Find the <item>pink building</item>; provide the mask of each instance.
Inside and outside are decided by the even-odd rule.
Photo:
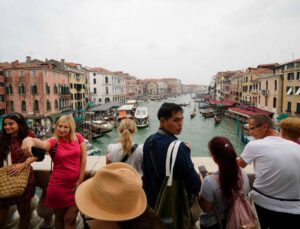
[[[26,62],[22,63],[18,61],[13,62],[4,68],[4,73],[6,81],[5,85],[6,89],[6,96],[7,112],[18,112],[24,115],[32,124],[39,123],[48,127],[60,116],[63,111],[70,109],[70,98],[68,78],[67,73],[55,69],[56,66],[39,60],[32,60],[28,56]]]
[[[0,68],[0,115],[4,114],[5,112],[6,114],[6,110],[5,95],[5,89],[4,85],[5,81],[4,80],[3,70],[4,69]]]

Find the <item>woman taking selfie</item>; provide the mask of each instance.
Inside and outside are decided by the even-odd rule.
[[[35,183],[34,174],[31,165],[37,158],[30,155],[32,154],[25,155],[21,150],[21,146],[23,139],[29,136],[34,137],[33,133],[29,131],[28,127],[24,118],[21,114],[15,113],[10,113],[12,114],[3,115],[2,128],[2,133],[0,139],[0,167],[6,166],[12,164],[13,166],[8,170],[8,174],[13,176],[19,174],[26,168],[30,167],[29,179],[25,190],[21,196],[14,197],[8,198],[0,198],[0,229],[6,220],[9,208],[13,205],[17,205],[18,212],[20,216],[19,224],[19,228],[26,229],[29,227],[31,212],[30,206],[31,200],[35,193]]]
[[[75,191],[79,184],[83,182],[86,164],[86,147],[83,136],[80,134],[75,132],[76,127],[75,122],[72,116],[67,115],[59,118],[55,126],[54,136],[52,138],[42,141],[38,139],[30,138],[26,138],[23,142],[22,147],[23,151],[30,153],[33,146],[44,149],[49,152],[54,164],[47,190],[45,203],[46,207],[54,209],[55,217],[55,228],[60,229],[64,228],[67,229],[76,228],[76,219],[78,212],[75,201]]]

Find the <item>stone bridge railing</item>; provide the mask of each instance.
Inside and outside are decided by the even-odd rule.
[[[30,228],[53,228],[53,210],[45,207],[44,202],[48,183],[50,174],[51,159],[47,154],[42,162],[37,162],[33,163],[33,167],[35,172],[36,184],[39,188],[35,197],[32,202],[32,218]],[[88,156],[87,159],[86,177],[88,177],[94,172],[98,170],[105,165],[105,156]],[[210,157],[192,157],[196,171],[198,172],[198,166],[204,165],[208,172],[213,172],[217,170],[217,166]],[[4,227],[6,229],[17,228],[18,215],[16,211],[16,207],[11,207],[8,218]],[[251,187],[252,186],[254,175],[252,166],[247,166],[246,171],[250,178]]]

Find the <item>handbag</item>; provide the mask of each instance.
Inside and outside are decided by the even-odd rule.
[[[8,165],[10,160],[10,165],[0,168],[0,198],[9,198],[18,196],[22,195],[25,190],[27,186],[30,172],[30,168],[29,166],[24,168],[19,174],[15,175],[9,175],[7,171],[10,168],[15,165],[11,165],[10,155],[10,153],[9,152],[8,159]]]
[[[181,142],[177,140],[172,142],[169,146],[166,159],[166,176],[160,189],[155,208],[154,212],[160,217],[161,217],[164,222],[168,222],[170,224],[170,228],[177,229],[188,229],[192,227],[193,221],[189,201],[188,195],[183,181],[179,180],[173,179],[173,170],[179,146]],[[196,197],[193,205],[192,206],[194,214],[193,218],[196,218],[196,222],[199,218],[200,214],[200,206],[199,208],[199,212],[197,212],[197,206],[198,202]],[[156,172],[158,176],[158,174],[154,163],[153,164]],[[151,158],[153,162],[153,158],[151,157]]]

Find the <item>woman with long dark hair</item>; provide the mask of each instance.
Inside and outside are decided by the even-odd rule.
[[[214,229],[225,228],[226,224],[226,214],[228,209],[233,203],[235,197],[242,187],[245,193],[249,193],[249,183],[247,174],[240,169],[236,160],[237,156],[234,147],[228,139],[224,137],[217,136],[210,140],[208,144],[209,151],[214,161],[218,166],[218,171],[205,177],[200,192],[199,203],[203,211],[201,214],[200,219],[201,229]]]
[[[17,113],[12,113],[10,114],[3,115],[2,128],[2,133],[0,139],[0,167],[4,166],[7,164],[13,164],[12,168],[7,172],[11,175],[15,175],[19,174],[22,170],[28,167],[33,162],[38,159],[33,156],[24,154],[21,150],[21,146],[23,139],[29,136],[32,137],[35,135],[29,131],[28,127],[24,118],[21,114]],[[28,183],[23,194],[20,196],[9,198],[0,198],[0,229],[5,222],[10,206],[16,205],[20,216],[19,228],[28,228],[29,226],[31,214],[30,206],[32,197],[34,196],[35,190],[35,184],[34,173],[31,167]]]

